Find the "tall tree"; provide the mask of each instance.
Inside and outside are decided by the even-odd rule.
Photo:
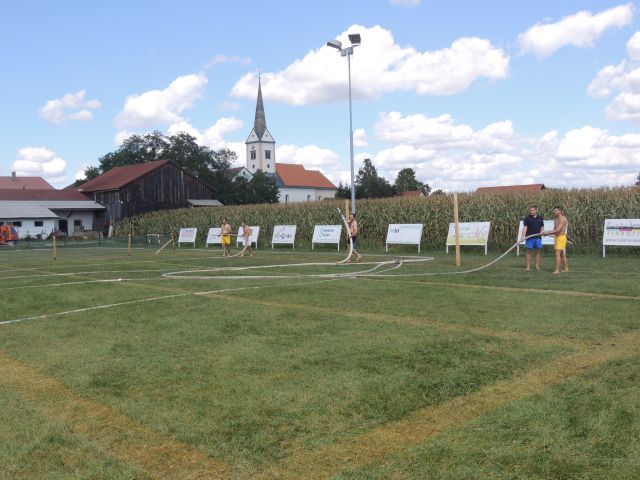
[[[375,198],[388,197],[394,195],[394,189],[385,178],[379,176],[377,170],[370,159],[365,159],[362,166],[359,170],[355,180],[356,192],[356,196],[359,198]]]
[[[399,171],[394,186],[397,193],[400,193],[408,191],[419,191],[426,195],[428,195],[431,190],[430,186],[417,180],[415,172],[412,168],[405,168]]]
[[[264,174],[260,169],[247,184],[247,203],[277,203],[279,198],[279,193],[274,176]]]
[[[639,172],[636,183],[635,184],[636,186],[640,186],[640,174]]]
[[[337,187],[337,191],[335,195],[335,198],[340,199],[350,199],[351,197],[351,189],[349,185],[347,184],[343,185],[341,181]]]

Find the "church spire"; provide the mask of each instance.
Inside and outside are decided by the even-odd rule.
[[[266,120],[265,115],[262,95],[261,88],[261,81],[259,75],[259,80],[257,101],[256,108],[254,124],[254,130],[258,138],[261,139],[266,129]]]

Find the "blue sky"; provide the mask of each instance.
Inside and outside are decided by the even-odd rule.
[[[400,168],[413,167],[420,180],[449,191],[469,191],[481,186],[522,183],[543,183],[552,187],[612,186],[633,184],[640,170],[640,38],[637,6],[632,2],[598,1],[485,1],[369,0],[309,2],[275,0],[270,2],[166,1],[4,1],[0,25],[1,78],[0,175],[41,175],[59,188],[69,184],[87,165],[97,165],[99,157],[115,149],[127,135],[158,130],[167,134],[186,131],[211,148],[230,148],[238,152],[240,165],[245,163],[244,142],[253,125],[258,68],[261,72],[267,127],[276,140],[276,160],[322,170],[335,183],[349,180],[349,137],[346,59],[324,44],[332,38],[346,41],[347,33],[361,33],[362,41],[352,57],[353,106],[356,170],[366,157],[392,182]]]

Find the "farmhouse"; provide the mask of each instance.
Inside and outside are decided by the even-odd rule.
[[[106,208],[76,190],[37,189],[24,188],[26,189],[0,189],[0,225],[13,225],[17,231],[20,238],[33,237],[47,237],[52,231],[61,231],[69,233],[100,229],[102,221],[102,213]]]
[[[110,225],[120,219],[156,210],[184,208],[197,204],[199,200],[213,200],[214,192],[213,188],[174,163],[166,160],[157,161],[119,167],[114,168],[95,178],[79,186],[78,190],[106,207],[106,219]]]
[[[260,170],[268,175],[275,176],[277,186],[279,190],[279,201],[285,203],[294,202],[315,201],[327,198],[334,198],[338,188],[319,171],[315,170],[306,170],[303,165],[282,163],[276,163],[276,143],[267,128],[260,81],[259,82],[254,126],[245,143],[246,147],[247,170],[252,174]]]

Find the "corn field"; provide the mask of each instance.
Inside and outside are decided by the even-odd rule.
[[[519,221],[526,216],[531,205],[538,205],[538,211],[547,219],[551,219],[553,206],[561,205],[570,223],[569,234],[576,243],[575,252],[600,252],[604,220],[608,218],[640,218],[640,187],[609,189],[549,189],[538,192],[506,192],[479,194],[458,194],[460,222],[491,221],[489,249],[504,250],[516,241]],[[260,225],[260,244],[269,245],[275,225],[297,224],[296,246],[310,246],[315,224],[342,224],[336,212],[337,207],[344,209],[343,199],[308,203],[272,204],[183,209],[159,211],[123,220],[116,228],[116,236],[125,236],[132,231],[137,236],[149,233],[166,234],[177,234],[181,227],[198,227],[198,243],[204,244],[209,227],[220,226],[222,217],[227,217],[235,231],[243,220],[252,225]],[[429,250],[444,249],[449,223],[453,221],[453,195],[437,195],[427,197],[372,199],[357,200],[357,212],[360,229],[359,241],[362,246],[383,247],[389,223],[423,223],[422,248]]]

